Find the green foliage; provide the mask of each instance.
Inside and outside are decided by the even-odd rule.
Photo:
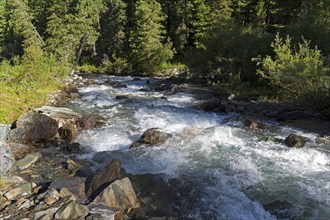
[[[330,77],[324,65],[320,50],[316,49],[311,49],[308,41],[304,40],[295,47],[292,46],[291,39],[289,36],[284,40],[277,34],[274,41],[271,45],[275,53],[275,57],[266,56],[261,63],[263,69],[258,71],[263,77],[268,79],[271,86],[277,87],[278,97],[285,100],[302,102],[308,104],[316,105],[319,107],[330,106]]]
[[[16,119],[20,114],[34,107],[39,106],[46,102],[49,98],[48,95],[53,91],[59,88],[60,84],[58,79],[64,76],[69,71],[65,67],[58,64],[54,58],[55,57],[48,56],[38,46],[32,46],[25,49],[24,57],[20,58],[16,57],[14,62],[17,65],[11,65],[9,61],[5,60],[0,63],[0,123],[9,123]]]
[[[227,82],[235,80],[240,80],[254,82],[258,79],[256,72],[256,64],[251,62],[251,59],[260,55],[265,55],[269,53],[269,49],[267,45],[269,45],[273,36],[265,32],[258,28],[251,26],[244,26],[233,23],[234,22],[228,19],[225,23],[219,24],[212,30],[208,34],[203,40],[205,47],[204,49],[196,49],[187,53],[187,57],[188,65],[193,73],[192,77],[196,78],[200,81],[213,83],[222,82]]]
[[[114,53],[111,60],[107,59],[103,61],[102,68],[101,68],[103,73],[108,74],[116,74],[116,75],[129,72],[131,69],[131,68],[127,60],[123,58],[119,57],[116,57],[116,56]]]
[[[136,8],[134,16],[135,18],[135,28],[131,32],[131,36],[129,40],[131,51],[131,59],[133,64],[133,68],[138,71],[142,71],[147,73],[151,73],[159,71],[163,65],[173,57],[172,43],[166,38],[164,29],[162,23],[165,19],[165,17],[161,11],[161,5],[155,0],[140,0],[136,2]]]
[[[49,37],[47,40],[47,50],[56,55],[56,57],[64,62],[73,63],[76,57],[76,54],[80,46],[81,41],[85,34],[88,34],[87,46],[95,49],[95,43],[99,34],[96,29],[99,22],[99,15],[103,9],[103,5],[101,1],[85,0],[78,1],[72,0],[65,1],[59,0],[54,0],[54,3],[50,9],[50,16],[48,17],[47,30]]]
[[[97,43],[97,49],[99,54],[99,58],[103,61],[104,58],[107,62],[112,59],[113,54],[123,54],[124,50],[125,34],[125,27],[127,20],[126,12],[127,4],[121,0],[106,0],[105,3],[106,8],[102,14],[101,12],[100,27],[100,36]],[[114,60],[110,62],[115,62]]]

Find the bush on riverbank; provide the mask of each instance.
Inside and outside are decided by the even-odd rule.
[[[295,46],[292,46],[291,39],[288,35],[284,41],[278,34],[271,45],[274,51],[275,57],[267,56],[260,61],[262,67],[259,71],[262,77],[268,80],[270,86],[274,88],[277,96],[280,100],[296,102],[321,109],[328,108],[330,107],[330,78],[329,69],[324,64],[324,60],[321,55],[321,51],[315,47],[315,49],[311,49],[308,41],[303,39],[303,43],[299,43]]]
[[[10,61],[4,59],[0,64],[0,123],[8,123],[13,121],[22,113],[30,109],[43,104],[49,99],[49,94],[60,87],[59,78],[69,71],[67,70],[64,65],[59,65],[52,56],[49,56],[43,52],[39,47],[28,47],[25,51],[24,55],[20,58],[16,57]]]

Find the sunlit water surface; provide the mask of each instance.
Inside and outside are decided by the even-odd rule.
[[[253,132],[245,128],[238,119],[238,114],[217,114],[200,111],[192,107],[203,101],[199,91],[193,89],[176,93],[167,93],[140,91],[148,88],[147,79],[135,82],[132,77],[115,77],[107,76],[94,78],[99,84],[78,89],[82,100],[72,102],[71,107],[80,112],[98,114],[104,118],[106,122],[103,126],[93,130],[85,131],[76,140],[91,151],[83,157],[94,160],[101,168],[113,158],[119,158],[125,171],[132,174],[158,174],[163,176],[164,181],[177,180],[189,193],[180,192],[180,187],[171,189],[178,195],[182,195],[180,205],[177,210],[166,214],[182,219],[224,219],[233,220],[244,219],[248,220],[263,219],[330,219],[330,146],[318,145],[313,141],[307,143],[307,147],[300,149],[289,148],[280,143],[269,141],[259,141],[265,136],[273,136],[283,139],[291,133],[297,133],[314,140],[317,135],[288,127],[281,127],[271,123],[272,131],[259,132]],[[130,145],[139,138],[144,131],[152,127],[156,127],[165,132],[172,134],[172,138],[160,146],[146,147],[133,150],[129,149]],[[103,83],[108,79],[124,82],[128,87],[116,89]],[[116,95],[127,95],[132,97],[128,100],[116,100]],[[148,79],[154,81],[158,79]]]

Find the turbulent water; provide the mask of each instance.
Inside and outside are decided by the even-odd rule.
[[[184,92],[170,93],[151,92],[140,89],[148,89],[147,79],[135,82],[132,77],[115,77],[108,76],[95,78],[98,84],[78,89],[82,100],[72,102],[71,107],[77,111],[101,115],[106,122],[102,127],[83,132],[76,140],[91,151],[85,157],[95,162],[96,166],[102,167],[113,158],[119,158],[126,172],[144,178],[154,178],[158,181],[146,181],[146,185],[152,183],[160,186],[149,186],[146,193],[141,191],[139,197],[148,206],[148,194],[150,198],[148,212],[155,215],[171,216],[176,219],[226,219],[231,220],[248,219],[330,219],[330,146],[318,145],[313,141],[307,142],[307,147],[300,149],[289,148],[280,143],[269,141],[261,141],[264,136],[273,136],[283,139],[291,133],[298,133],[312,140],[316,139],[316,134],[281,126],[271,122],[265,122],[271,128],[264,132],[254,132],[245,128],[238,114],[217,114],[200,111],[193,108],[204,100],[203,90],[194,88],[188,89]],[[160,146],[146,147],[132,150],[128,147],[140,137],[145,130],[155,127],[174,136]],[[124,82],[128,87],[115,89],[111,86],[103,83],[108,79]],[[132,97],[128,100],[116,100],[116,95],[127,95]],[[137,177],[137,186],[143,186],[143,181],[139,185]],[[158,79],[148,79],[153,82]]]

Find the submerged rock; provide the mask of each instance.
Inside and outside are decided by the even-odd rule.
[[[299,148],[303,147],[307,141],[304,137],[294,134],[290,134],[285,140],[284,142],[288,147],[292,147]]]
[[[253,130],[263,130],[265,127],[266,126],[262,124],[253,119],[248,119],[244,121],[244,125],[249,128]]]
[[[133,143],[130,147],[131,148],[136,148],[144,144],[153,145],[158,145],[163,143],[172,135],[165,133],[164,133],[158,130],[158,128],[149,128],[144,132],[139,140]]]
[[[93,203],[103,203],[113,208],[117,208],[121,210],[126,212],[128,214],[135,210],[140,208],[140,203],[136,195],[132,185],[129,179],[127,178],[122,178],[124,179],[117,180],[112,183],[107,187],[94,199]]]
[[[116,159],[113,159],[106,167],[94,176],[89,188],[88,193],[89,196],[94,196],[98,195],[101,191],[114,181],[122,178],[121,169],[121,164],[120,160]]]
[[[80,144],[76,142],[72,143],[66,144],[61,144],[60,146],[60,150],[65,154],[80,154],[84,152],[84,147]]]
[[[4,142],[0,141],[0,176],[12,170],[14,162],[15,162],[12,152],[9,145]]]

